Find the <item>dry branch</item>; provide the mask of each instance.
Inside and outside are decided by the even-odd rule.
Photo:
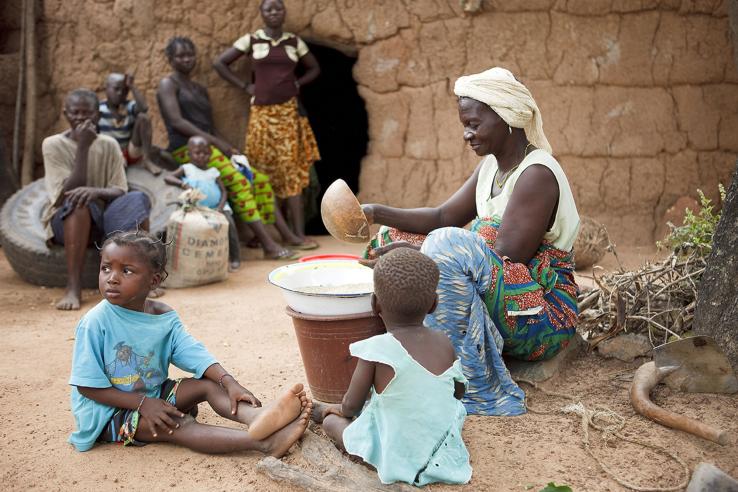
[[[696,303],[696,285],[705,269],[705,258],[695,253],[688,256],[671,255],[661,262],[646,265],[635,271],[622,271],[594,278],[598,288],[581,294],[579,298],[579,330],[584,333],[592,346],[621,332],[647,333],[654,346],[663,343],[670,337],[680,338],[687,332],[691,331],[694,308]]]

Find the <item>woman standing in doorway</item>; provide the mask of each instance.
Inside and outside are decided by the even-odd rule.
[[[302,195],[303,189],[308,186],[310,168],[320,157],[314,134],[306,117],[298,109],[298,98],[300,87],[313,81],[320,73],[319,65],[303,40],[291,33],[283,31],[286,10],[282,0],[262,0],[260,7],[264,28],[243,36],[217,58],[213,66],[224,79],[253,96],[246,138],[246,154],[252,163],[269,176],[276,196],[286,205],[286,213],[293,232],[301,238],[305,238]],[[250,58],[254,82],[241,80],[230,68],[231,63],[245,55]],[[315,242],[305,241],[301,249],[318,246]],[[298,78],[295,72],[299,64],[304,68],[304,74]]]

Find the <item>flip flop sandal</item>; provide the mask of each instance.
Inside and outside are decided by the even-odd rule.
[[[292,251],[288,249],[283,249],[275,255],[265,256],[264,259],[270,260],[283,261],[287,261],[294,260],[298,259],[301,255],[299,253]]]
[[[315,241],[310,239],[306,239],[303,243],[297,244],[290,244],[289,247],[293,249],[302,251],[313,250],[319,248],[319,244]]]

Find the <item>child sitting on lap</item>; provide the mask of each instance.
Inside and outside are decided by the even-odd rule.
[[[216,210],[225,215],[229,223],[228,235],[229,239],[229,271],[236,271],[240,266],[240,248],[237,229],[232,211],[227,203],[227,194],[219,172],[216,168],[208,167],[211,151],[208,142],[200,136],[192,136],[188,141],[188,152],[192,163],[184,164],[175,171],[165,177],[165,182],[185,189],[194,188],[202,192],[206,197],[198,204]]]
[[[77,326],[70,382],[72,389],[72,409],[77,427],[68,440],[80,451],[87,451],[97,442],[119,442],[137,445],[161,441],[175,443],[203,453],[222,453],[253,449],[278,457],[284,455],[302,435],[307,425],[312,404],[306,397],[301,384],[294,385],[269,406],[262,408],[258,399],[223,368],[203,345],[186,332],[176,312],[163,303],[147,299],[147,294],[165,278],[166,248],[160,241],[146,232],[116,232],[105,241],[101,250],[99,289],[104,299],[81,319]],[[201,424],[194,419],[198,403],[206,402],[222,417],[247,425],[248,430]],[[194,378],[168,379],[169,363],[194,374]]]
[[[435,482],[454,483],[468,483],[472,473],[468,453],[461,436],[466,411],[460,400],[464,395],[466,381],[451,343],[444,333],[423,327],[424,316],[434,311],[437,304],[436,289],[440,273],[434,261],[421,253],[408,248],[400,248],[381,257],[374,269],[374,295],[372,299],[373,310],[383,319],[388,333],[350,344],[351,354],[359,359],[349,387],[341,405],[316,404],[313,419],[322,425],[325,432],[349,453],[358,456],[376,468],[380,479],[385,484],[401,481],[420,486]]]

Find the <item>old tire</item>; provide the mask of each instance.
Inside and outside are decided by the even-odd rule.
[[[66,261],[63,247],[55,245],[48,247],[45,242],[45,234],[41,222],[41,215],[47,198],[43,178],[28,185],[11,196],[6,202],[0,212],[0,239],[5,255],[14,271],[24,280],[32,284],[53,287],[61,287],[66,285]],[[168,219],[174,208],[173,203],[181,190],[165,183],[162,175],[154,176],[139,167],[134,167],[127,170],[127,174],[130,190],[142,191],[150,198],[152,205],[150,224],[152,232],[164,231]],[[85,258],[82,280],[83,288],[98,288],[99,252],[94,248],[90,248]]]

